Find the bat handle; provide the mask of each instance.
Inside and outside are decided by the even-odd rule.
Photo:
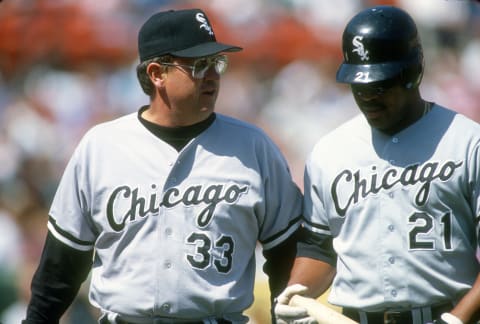
[[[290,300],[289,305],[294,306],[298,306],[307,309],[308,314],[317,320],[318,324],[358,324],[358,323],[338,312],[326,306],[314,299],[298,295],[294,295]]]

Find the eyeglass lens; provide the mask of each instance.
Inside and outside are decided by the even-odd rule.
[[[215,70],[218,74],[222,74],[225,72],[228,65],[228,61],[227,56],[223,55],[216,55],[218,56],[201,58],[194,61],[192,75],[195,78],[203,78],[208,70],[213,64]]]

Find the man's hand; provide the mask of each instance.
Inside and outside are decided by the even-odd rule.
[[[277,324],[317,324],[317,321],[313,317],[309,316],[307,310],[302,307],[293,306],[289,306],[290,299],[295,295],[302,295],[309,289],[303,285],[297,284],[293,285],[289,286],[277,297],[275,306],[274,311]]]

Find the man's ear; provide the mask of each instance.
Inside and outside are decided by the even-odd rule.
[[[160,87],[163,86],[163,83],[167,76],[166,70],[165,67],[157,63],[153,62],[147,66],[147,67],[146,71],[151,81],[156,87]]]

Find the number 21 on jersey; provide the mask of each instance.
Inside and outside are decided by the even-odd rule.
[[[430,215],[424,212],[414,212],[408,219],[410,227],[408,240],[409,246],[409,250],[433,250],[437,248],[435,243],[437,238],[435,237],[436,233],[442,233],[440,238],[443,244],[443,248],[445,251],[449,251],[453,250],[452,243],[452,221],[451,213],[448,212],[438,218]]]

